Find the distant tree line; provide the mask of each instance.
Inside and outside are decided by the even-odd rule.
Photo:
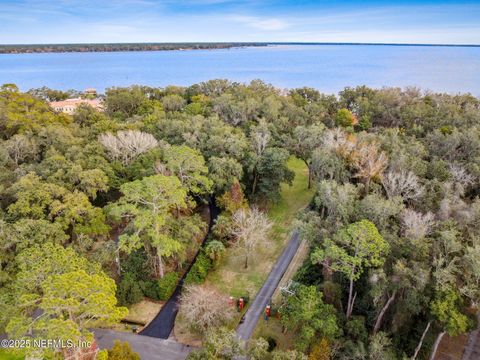
[[[0,53],[44,53],[67,52],[107,52],[130,51],[156,51],[179,50],[221,49],[226,49],[234,47],[255,46],[266,46],[266,43],[225,43],[216,42],[214,43],[106,43],[102,44],[98,43],[72,44],[33,44],[19,45],[15,44],[9,45],[0,45]]]

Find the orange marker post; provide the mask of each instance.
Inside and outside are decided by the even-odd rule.
[[[241,312],[244,308],[245,304],[243,297],[239,299],[239,309]]]
[[[271,314],[271,306],[269,305],[267,305],[265,309],[265,320],[269,321],[268,320]]]

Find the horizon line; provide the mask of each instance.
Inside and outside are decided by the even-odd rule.
[[[270,45],[347,45],[370,46],[420,46],[443,47],[480,47],[480,44],[462,44],[440,43],[414,43],[364,42],[314,42],[310,41],[306,42],[300,41],[263,41],[259,42],[225,41],[193,41],[171,42],[143,42],[90,42],[56,43],[27,43],[5,44],[0,44],[0,47],[25,46],[55,46],[78,45],[132,45],[136,44],[149,45],[175,45],[210,44],[225,44],[245,46],[252,45],[260,46],[261,45],[265,46]]]

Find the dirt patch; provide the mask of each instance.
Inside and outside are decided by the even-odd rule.
[[[133,305],[129,309],[129,313],[124,320],[128,322],[141,324],[146,325],[155,317],[163,306],[164,302],[158,302],[147,299],[144,299],[138,303]]]
[[[468,338],[466,335],[462,335],[454,337],[452,337],[445,335],[442,340],[440,344],[436,355],[434,360],[461,360],[465,346],[467,342]]]
[[[175,340],[182,344],[189,345],[195,347],[201,347],[202,343],[202,340],[200,336],[189,329],[180,312],[177,316],[173,332],[173,336]]]

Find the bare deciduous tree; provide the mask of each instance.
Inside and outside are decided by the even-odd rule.
[[[463,195],[467,187],[471,185],[475,182],[475,177],[469,173],[462,167],[458,165],[454,164],[450,164],[449,169],[452,176],[453,183],[454,189],[459,195]]]
[[[202,285],[190,285],[185,288],[180,300],[180,310],[182,315],[190,326],[198,331],[205,331],[213,327],[221,326],[231,319],[233,315],[233,310],[228,304],[228,297],[221,295],[218,291],[213,288]]]
[[[266,123],[265,122],[261,122],[254,130],[251,135],[252,139],[252,145],[257,156],[261,156],[265,150],[268,144],[271,137],[271,135]]]
[[[389,198],[397,196],[401,196],[405,200],[416,199],[422,195],[424,189],[420,184],[417,176],[409,171],[402,171],[398,172],[392,171],[388,171],[382,179],[382,183]]]
[[[387,166],[388,162],[387,156],[383,151],[379,151],[378,146],[374,143],[362,143],[357,145],[356,149],[353,156],[353,165],[356,170],[355,176],[361,179],[365,182],[365,194],[368,194],[372,179],[381,179],[383,172]]]
[[[425,214],[420,213],[410,209],[406,209],[403,214],[402,219],[402,225],[404,236],[414,239],[420,239],[430,234],[432,227],[434,224],[434,215],[429,212]]]
[[[234,222],[233,234],[236,240],[236,245],[242,249],[245,255],[245,268],[248,268],[248,259],[250,255],[256,248],[259,244],[265,241],[272,224],[269,220],[266,214],[258,210],[257,208],[247,209],[242,208],[235,212],[233,216],[233,224]]]
[[[137,156],[159,145],[158,142],[151,134],[135,130],[128,130],[126,131],[119,131],[115,136],[111,133],[106,133],[99,136],[99,141],[106,149],[111,159],[121,161],[123,165],[127,165]]]
[[[438,211],[436,215],[440,220],[444,221],[452,218],[461,223],[470,222],[472,214],[468,205],[461,197],[464,191],[463,186],[459,184],[455,184],[451,182],[445,182],[442,187],[443,188],[444,198],[440,202],[440,206]]]
[[[330,130],[325,131],[323,138],[323,143],[322,148],[333,151],[338,154],[344,158],[348,158],[354,150],[356,145],[356,141],[354,137],[349,137],[344,131],[339,128],[335,128]]]

